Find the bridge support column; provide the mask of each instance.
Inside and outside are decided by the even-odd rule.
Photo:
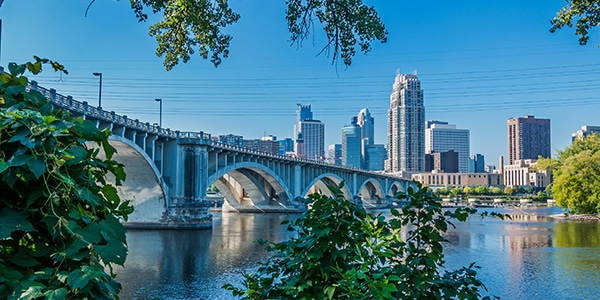
[[[206,147],[200,147],[193,142],[186,140],[182,146],[181,142],[178,162],[178,190],[168,205],[163,221],[167,228],[184,229],[212,228],[212,216],[209,209],[210,203],[206,201],[206,192],[208,173],[207,167],[208,161],[208,152]]]

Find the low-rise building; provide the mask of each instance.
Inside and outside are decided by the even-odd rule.
[[[484,173],[419,173],[417,174],[412,174],[412,179],[417,181],[426,186],[442,186],[446,187],[450,186],[454,187],[475,186],[502,186],[502,174]]]
[[[586,125],[581,127],[581,129],[576,132],[572,134],[572,142],[573,142],[577,139],[582,139],[587,136],[591,134],[600,134],[600,126],[590,126]]]
[[[546,188],[551,182],[552,178],[549,170],[536,171],[533,167],[537,164],[537,160],[533,159],[526,159],[522,160],[517,160],[511,165],[503,165],[503,178],[505,186],[516,186],[523,187],[530,186],[538,188]]]

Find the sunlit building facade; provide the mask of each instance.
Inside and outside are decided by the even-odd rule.
[[[393,86],[393,90],[390,97],[390,107],[388,111],[388,158],[386,161],[386,171],[391,172],[422,172],[425,168],[425,112],[423,92],[420,82],[416,74],[397,74]]]

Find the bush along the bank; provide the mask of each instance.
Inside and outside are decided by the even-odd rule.
[[[228,284],[223,287],[231,291],[233,295],[245,299],[479,299],[485,286],[476,276],[476,268],[473,264],[454,271],[444,271],[444,256],[443,249],[444,235],[453,219],[463,221],[476,210],[470,208],[459,208],[453,211],[442,210],[440,203],[432,195],[429,189],[418,185],[416,189],[409,188],[406,194],[398,197],[409,202],[400,210],[392,209],[389,221],[383,215],[371,215],[360,206],[343,198],[341,187],[330,187],[334,197],[328,197],[321,194],[310,195],[311,208],[294,222],[285,222],[289,230],[297,233],[296,237],[282,243],[273,243],[263,240],[259,241],[273,254],[267,261],[262,263],[255,273],[245,273],[241,287]]]
[[[50,63],[55,70],[65,71],[60,64],[36,57],[36,62],[19,65],[11,63],[8,68],[10,74],[0,73],[0,299],[116,299],[121,288],[112,271],[112,264],[123,264],[127,253],[125,230],[119,219],[126,219],[133,209],[127,201],[122,202],[119,198],[115,187],[106,181],[106,175],[113,176],[118,185],[125,177],[122,165],[112,159],[115,149],[108,144],[109,131],[97,129],[91,122],[69,116],[67,112],[53,109],[51,104],[39,92],[26,89],[28,80],[23,74],[27,71],[36,74],[40,72],[43,63]],[[90,142],[96,143],[100,148],[85,146]],[[101,150],[105,158],[100,158]]]

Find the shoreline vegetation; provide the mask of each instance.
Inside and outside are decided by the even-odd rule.
[[[559,220],[578,221],[600,222],[600,214],[570,214],[565,212],[560,214],[550,215],[548,217]]]

